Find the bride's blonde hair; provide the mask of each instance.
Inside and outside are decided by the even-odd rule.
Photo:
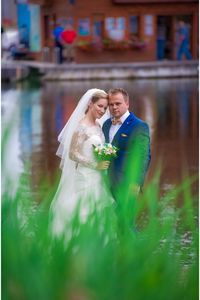
[[[95,103],[100,99],[104,99],[108,100],[108,95],[107,93],[102,91],[103,92],[98,92],[94,93],[92,97],[91,98],[90,103],[93,102],[91,103]],[[85,115],[88,111],[89,109],[89,105],[87,109],[86,108]]]

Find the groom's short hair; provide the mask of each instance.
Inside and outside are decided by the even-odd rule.
[[[124,99],[128,101],[129,100],[129,96],[127,92],[122,88],[113,88],[115,89],[110,89],[108,92],[108,96],[118,94],[116,93],[121,93],[123,95]]]

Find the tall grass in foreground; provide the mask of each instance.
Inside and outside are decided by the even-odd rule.
[[[11,201],[5,191],[3,196],[2,213],[2,299],[9,300],[58,300],[63,299],[68,300],[88,300],[92,299],[107,300],[143,300],[198,299],[198,241],[197,224],[193,204],[193,199],[190,192],[191,180],[185,180],[182,185],[171,191],[159,200],[159,182],[156,178],[147,186],[144,193],[134,204],[134,218],[137,229],[135,227],[131,228],[129,222],[122,222],[126,217],[126,208],[116,215],[116,206],[107,207],[103,212],[93,212],[83,225],[75,215],[72,223],[70,235],[67,241],[63,236],[54,240],[49,232],[49,205],[53,195],[49,186],[48,195],[44,196],[43,202],[39,205],[34,204],[31,194],[26,191],[27,180],[26,176],[22,176],[15,198]],[[174,205],[176,198],[181,193],[183,197],[183,206],[177,209]]]
[[[126,191],[120,190],[122,200],[119,205],[111,205],[100,211],[93,211],[85,223],[79,221],[78,215],[75,215],[70,224],[66,228],[65,235],[54,239],[49,230],[49,207],[56,189],[50,185],[42,186],[38,192],[43,198],[41,204],[36,204],[29,187],[29,175],[22,175],[14,199],[10,199],[10,190],[12,190],[12,182],[8,179],[2,197],[2,300],[130,300],[181,300],[198,299],[198,230],[193,196],[191,192],[191,186],[195,179],[185,179],[182,184],[160,197],[159,172],[138,199],[133,199],[126,195]],[[182,206],[177,209],[176,200],[182,196]],[[4,147],[6,143],[10,132],[6,132],[3,138]],[[6,151],[3,146],[3,158]]]

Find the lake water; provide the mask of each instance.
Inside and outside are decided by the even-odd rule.
[[[98,88],[106,90],[116,87],[122,87],[127,90],[130,96],[130,109],[140,118],[144,120],[149,124],[151,137],[151,148],[152,158],[150,167],[146,181],[151,180],[159,163],[162,167],[161,178],[161,186],[163,191],[168,190],[175,185],[181,182],[183,177],[198,174],[198,86],[198,79],[190,79],[169,79],[137,80],[76,81],[72,82],[49,82],[45,83],[33,82],[28,82],[12,86],[8,85],[2,85],[2,128],[4,129],[7,125],[12,126],[12,130],[10,134],[10,140],[4,152],[3,158],[7,172],[14,179],[21,171],[25,163],[29,161],[31,184],[35,190],[45,177],[53,183],[59,167],[59,159],[54,155],[58,146],[57,137],[84,92],[91,88]],[[194,189],[196,193],[199,187],[195,185]]]

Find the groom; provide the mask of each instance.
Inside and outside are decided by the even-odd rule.
[[[145,122],[138,118],[131,112],[129,112],[129,95],[124,89],[120,88],[110,89],[108,93],[109,97],[109,108],[112,118],[105,121],[102,128],[104,133],[106,142],[110,143],[118,148],[117,156],[111,163],[109,170],[109,174],[111,190],[116,201],[118,197],[118,192],[122,190],[130,196],[137,196],[139,192],[140,192],[144,182],[146,173],[150,162],[150,146],[149,127]]]

